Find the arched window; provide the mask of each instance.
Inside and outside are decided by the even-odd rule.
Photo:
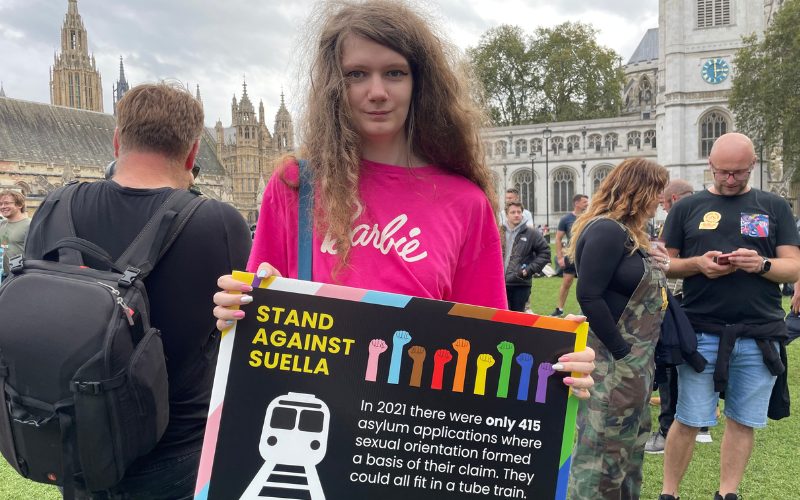
[[[542,153],[542,139],[532,139],[530,142],[531,152]]]
[[[580,150],[580,138],[576,135],[572,135],[567,138],[567,153],[571,153],[576,152]]]
[[[612,132],[605,135],[605,146],[609,152],[614,151],[618,143],[618,134]]]
[[[557,155],[563,150],[564,144],[563,138],[559,136],[550,138],[550,147],[553,154]]]
[[[593,134],[589,136],[589,140],[588,145],[589,149],[593,149],[597,152],[600,152],[602,147],[602,136],[599,134]]]
[[[572,208],[572,198],[575,193],[575,175],[569,168],[560,168],[553,172],[552,177],[553,203],[553,212],[569,212]]]
[[[610,172],[612,167],[608,166],[601,166],[594,169],[592,173],[592,194],[594,194],[598,189],[600,185]]]
[[[515,141],[515,153],[517,157],[521,154],[527,154],[527,140],[523,139],[519,139]]]
[[[512,185],[520,192],[520,199],[526,209],[530,210],[533,213],[535,213],[535,199],[534,195],[535,187],[534,180],[529,169],[518,169],[512,176]]]
[[[729,120],[726,114],[718,110],[714,110],[707,113],[700,118],[700,154],[701,158],[705,158],[709,156],[713,144],[718,137],[728,132],[729,128]]]
[[[638,95],[639,105],[649,106],[652,101],[652,87],[649,79],[647,76],[643,76],[639,83],[638,91]]]
[[[646,131],[645,130],[643,144],[655,149],[656,147],[656,131],[651,129]]]
[[[628,149],[630,150],[634,148],[641,149],[641,133],[637,131],[632,131],[627,134],[627,141]]]

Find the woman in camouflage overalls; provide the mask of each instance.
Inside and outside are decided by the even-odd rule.
[[[580,277],[577,289],[578,301],[591,326],[589,341],[597,353],[593,398],[581,404],[578,417],[578,438],[572,459],[569,493],[572,500],[593,499],[616,500],[638,499],[640,494],[644,448],[650,430],[650,416],[647,405],[654,377],[654,353],[666,304],[666,281],[663,271],[670,261],[663,248],[651,249],[645,227],[647,220],[654,215],[669,176],[665,168],[647,160],[635,158],[624,161],[608,175],[593,197],[589,210],[575,222],[569,254],[575,259]]]

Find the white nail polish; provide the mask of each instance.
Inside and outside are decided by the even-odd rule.
[[[267,271],[264,269],[262,269],[257,272],[257,277],[263,279],[265,276],[266,278]]]
[[[242,295],[240,299],[240,303],[244,304],[248,304],[252,302],[253,301],[253,297],[249,295]]]
[[[555,370],[559,371],[564,369],[564,365],[560,363],[559,363],[552,365],[552,367]]]

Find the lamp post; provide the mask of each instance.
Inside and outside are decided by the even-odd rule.
[[[586,162],[584,159],[581,163],[582,175],[583,194],[587,194],[585,181],[586,165],[587,167]]]
[[[549,208],[550,210],[549,201],[549,139],[552,134],[551,128],[547,127],[543,130],[542,134],[545,140],[546,171],[545,181],[546,197],[546,223],[549,228]]]
[[[531,151],[530,155],[531,165],[531,177],[532,175],[529,200],[531,205],[529,208],[531,211],[533,220],[535,221],[535,167],[535,152]]]

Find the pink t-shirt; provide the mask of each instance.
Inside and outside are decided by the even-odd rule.
[[[354,223],[351,234],[353,243],[347,266],[339,271],[335,279],[331,276],[337,260],[335,241],[315,233],[313,239],[313,281],[504,309],[507,308],[499,234],[490,204],[481,189],[467,179],[434,166],[406,168],[363,160],[359,186],[363,206]],[[298,191],[287,186],[276,173],[270,180],[265,192],[248,268],[253,273],[262,261],[269,262],[284,276],[297,278]],[[298,177],[298,166],[293,164],[285,173],[287,180],[296,184]]]

